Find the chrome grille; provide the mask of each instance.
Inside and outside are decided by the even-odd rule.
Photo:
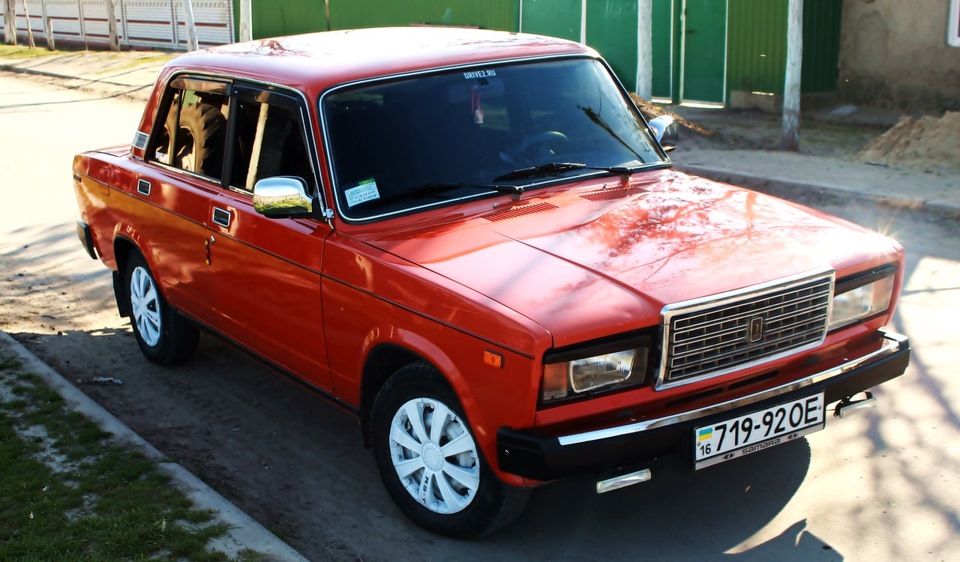
[[[664,344],[663,371],[659,380],[661,386],[683,383],[721,374],[818,345],[825,337],[834,282],[834,272],[828,271],[786,280],[767,286],[756,287],[739,292],[667,307],[664,312]]]

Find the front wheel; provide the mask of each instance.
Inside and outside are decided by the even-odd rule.
[[[520,514],[529,496],[529,491],[504,484],[489,470],[456,397],[439,374],[426,363],[415,363],[401,369],[386,382],[375,400],[372,416],[372,443],[381,478],[394,501],[411,520],[428,530],[456,538],[473,538],[493,531],[507,524]]]
[[[162,365],[171,365],[184,362],[194,354],[198,344],[199,332],[196,326],[178,313],[167,304],[143,257],[134,252],[129,258],[125,274],[126,284],[126,296],[129,300],[133,331],[142,353],[152,362]]]

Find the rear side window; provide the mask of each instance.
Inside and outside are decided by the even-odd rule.
[[[227,115],[229,110],[228,84],[216,81],[188,78],[177,78],[171,83],[165,102],[158,117],[152,141],[148,148],[145,158],[179,169],[218,180],[222,178],[225,149]]]

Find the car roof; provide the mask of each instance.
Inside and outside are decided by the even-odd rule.
[[[167,64],[167,74],[185,70],[244,77],[253,80],[290,86],[314,95],[334,85],[378,77],[446,67],[561,55],[578,55],[597,56],[595,51],[579,43],[556,38],[527,34],[453,27],[409,27],[405,28],[375,28],[324,32],[265,39],[214,47],[185,54]]]

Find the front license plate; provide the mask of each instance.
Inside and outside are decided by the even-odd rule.
[[[784,443],[814,432],[823,429],[825,414],[824,394],[820,393],[812,396],[803,398],[714,424],[698,427],[694,430],[695,450],[695,469],[700,469]]]

